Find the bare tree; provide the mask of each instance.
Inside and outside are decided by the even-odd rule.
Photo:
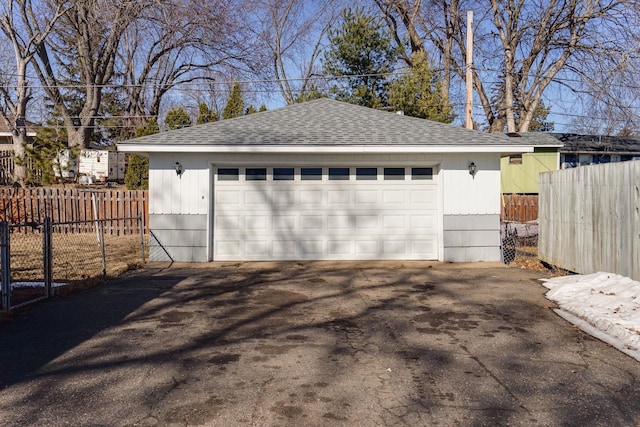
[[[162,101],[166,94],[177,87],[188,83],[201,82],[201,87],[208,87],[207,82],[211,82],[223,74],[219,72],[231,64],[242,60],[250,48],[250,43],[242,43],[237,40],[237,26],[229,12],[231,5],[222,1],[191,0],[185,1],[173,1],[161,2],[153,8],[147,9],[140,19],[128,29],[124,36],[124,40],[119,55],[123,86],[126,90],[128,102],[127,112],[133,119],[159,115]]]
[[[32,91],[27,78],[27,70],[34,57],[42,47],[57,21],[65,14],[68,9],[67,2],[59,2],[52,11],[45,13],[34,10],[31,0],[8,0],[3,6],[2,15],[0,19],[0,28],[12,46],[15,58],[15,69],[4,78],[0,87],[0,96],[4,104],[0,111],[0,116],[12,134],[15,158],[19,160],[14,167],[14,180],[23,185],[26,178],[26,170],[24,164],[20,162],[24,157],[27,140],[26,117],[28,104],[32,97]]]
[[[69,10],[58,21],[50,37],[38,48],[33,65],[47,96],[61,116],[67,133],[69,146],[88,147],[91,139],[99,112],[104,88],[110,83],[114,75],[116,57],[123,35],[128,28],[139,16],[141,12],[152,4],[152,0],[141,1],[75,0]],[[57,7],[61,0],[48,0],[51,8]]]
[[[537,107],[548,88],[555,83],[568,84],[560,79],[562,73],[574,76],[588,73],[583,64],[587,57],[590,63],[597,63],[606,55],[625,56],[636,50],[638,46],[631,43],[621,43],[623,34],[628,35],[636,30],[624,22],[633,2],[629,0],[538,0],[534,1],[516,0],[489,0],[490,12],[480,16],[476,25],[476,57],[480,65],[473,70],[474,88],[478,96],[491,131],[500,132],[506,127],[508,131],[527,131]],[[465,37],[465,26],[460,14],[461,10],[486,10],[486,2],[454,0],[431,1],[427,4],[408,0],[375,0],[389,21],[402,21],[402,27],[389,26],[401,37],[405,32],[410,35],[417,34],[442,56],[445,75],[452,72],[460,79],[464,79]],[[401,10],[415,10],[417,4],[421,12],[402,16]],[[519,123],[517,128],[514,116],[515,109],[519,109]],[[598,86],[605,91],[607,82],[599,81]],[[575,82],[575,90],[585,89],[579,82]],[[397,19],[408,15],[412,19]],[[433,20],[434,15],[440,17],[438,21]]]
[[[275,79],[280,93],[287,104],[295,103],[296,95],[309,90],[321,51],[322,45],[328,30],[335,20],[339,9],[335,0],[316,2],[309,0],[265,0],[255,3],[254,10],[259,23],[255,31],[263,49],[267,52],[267,60],[270,64],[272,75]]]

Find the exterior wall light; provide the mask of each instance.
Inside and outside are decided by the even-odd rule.
[[[474,179],[477,172],[477,167],[475,163],[474,162],[470,162],[468,167],[469,169],[469,173]]]
[[[174,166],[174,168],[176,172],[177,176],[181,176],[183,172],[183,170],[182,165],[178,162],[176,162]]]

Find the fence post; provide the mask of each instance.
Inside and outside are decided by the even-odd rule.
[[[6,221],[0,221],[0,245],[1,279],[2,303],[2,308],[7,311],[10,309],[10,298],[11,286],[10,282],[11,278],[10,269],[10,240],[8,222]]]
[[[50,217],[45,217],[43,223],[43,258],[44,274],[45,296],[48,300],[52,295],[53,267],[53,256],[52,233],[52,225]]]
[[[99,226],[99,240],[101,248],[102,260],[102,274],[104,278],[106,275],[106,259],[105,240],[104,236],[105,236],[104,230],[105,224],[105,220],[98,220]]]
[[[142,264],[146,263],[145,262],[145,256],[144,235],[144,228],[143,219],[142,215],[138,215],[138,228],[140,236],[141,250],[141,254]]]

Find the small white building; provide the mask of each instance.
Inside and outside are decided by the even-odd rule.
[[[153,260],[195,261],[228,260],[391,260],[500,261],[500,158],[503,154],[534,151],[532,147],[506,135],[485,133],[326,99],[320,99],[279,109],[134,139],[118,144],[118,151],[148,155],[150,164],[149,187],[149,211]]]

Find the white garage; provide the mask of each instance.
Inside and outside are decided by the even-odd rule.
[[[437,187],[432,167],[376,167],[269,166],[265,167],[216,167],[214,177],[214,233],[214,259],[221,260],[371,259],[438,259]]]
[[[534,151],[520,139],[468,130],[459,127],[367,108],[327,99],[320,99],[279,109],[134,139],[118,144],[118,150],[149,156],[149,211],[151,259],[195,262],[241,260],[399,260],[500,261],[500,154]]]

